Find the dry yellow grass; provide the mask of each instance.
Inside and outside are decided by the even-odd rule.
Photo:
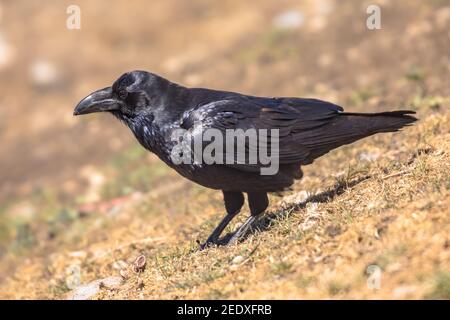
[[[1,98],[0,235],[0,298],[64,298],[75,286],[118,274],[140,255],[146,256],[147,266],[139,275],[132,271],[119,287],[101,289],[94,299],[257,298],[450,298],[449,215],[449,163],[450,93],[448,84],[450,12],[447,2],[443,1],[382,1],[382,30],[367,30],[364,24],[367,1],[259,1],[257,6],[250,2],[155,1],[150,8],[147,1],[77,1],[82,9],[82,30],[69,32],[64,26],[68,2],[45,1],[37,5],[24,1],[2,2],[1,37],[15,48],[15,61],[0,73]],[[420,123],[399,133],[379,135],[329,153],[305,169],[305,178],[295,184],[292,191],[279,196],[272,195],[267,215],[260,224],[261,229],[236,246],[216,248],[198,252],[196,240],[204,240],[224,213],[220,192],[204,189],[181,178],[140,147],[126,129],[106,117],[72,118],[73,105],[86,93],[110,82],[124,71],[138,68],[153,71],[183,85],[209,87],[260,95],[315,97],[340,104],[348,111],[371,112],[411,108],[419,111]],[[30,82],[28,70],[38,58],[53,64],[61,73],[64,84],[45,93]],[[303,25],[297,30],[280,30],[272,23],[278,15],[291,11],[301,13]],[[368,271],[381,270],[380,289],[368,288]],[[229,232],[245,219],[248,209],[228,228]],[[24,12],[30,18],[23,25]]]
[[[75,266],[81,270],[81,283],[116,275],[140,254],[146,255],[147,265],[142,273],[130,271],[121,286],[103,289],[94,297],[100,299],[199,299],[232,298],[239,299],[384,298],[449,298],[450,246],[450,167],[450,112],[421,115],[422,121],[400,133],[379,135],[333,152],[305,169],[305,179],[294,184],[294,190],[280,197],[274,195],[267,215],[260,223],[261,231],[255,231],[241,244],[198,251],[196,240],[205,238],[213,225],[220,219],[223,211],[219,193],[203,189],[186,182],[174,186],[175,196],[171,197],[161,194],[144,196],[132,201],[112,217],[92,217],[83,233],[83,242],[75,245],[83,251],[64,252],[66,246],[50,256],[16,260],[16,274],[5,282],[1,291],[4,297],[45,298],[64,298]],[[378,289],[368,287],[369,267],[375,265],[382,272]],[[241,222],[247,211],[240,216]]]

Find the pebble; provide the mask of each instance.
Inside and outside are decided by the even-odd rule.
[[[59,74],[58,70],[54,64],[49,61],[45,60],[38,60],[33,63],[30,68],[30,77],[34,84],[40,87],[51,87],[56,85],[59,79]]]
[[[111,276],[106,278],[93,281],[87,284],[83,285],[77,287],[68,294],[67,300],[87,300],[91,298],[97,294],[103,286],[110,289],[118,286],[122,283],[123,279],[120,277]]]
[[[301,27],[304,23],[305,17],[304,19],[304,15],[300,12],[296,10],[288,10],[276,16],[273,21],[273,26],[280,29],[297,29]]]
[[[237,256],[235,256],[232,261],[232,264],[235,265],[242,263],[244,261],[244,257],[243,257],[239,255]]]

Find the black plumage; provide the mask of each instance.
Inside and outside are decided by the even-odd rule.
[[[292,185],[294,180],[302,177],[301,166],[310,164],[317,158],[338,147],[380,132],[394,132],[416,121],[412,111],[405,110],[377,113],[345,113],[341,107],[331,103],[315,99],[255,97],[237,93],[199,88],[187,88],[173,83],[154,74],[143,71],[135,71],[122,75],[112,86],[96,91],[82,100],[74,110],[75,115],[104,111],[110,112],[127,125],[140,143],[183,176],[203,186],[223,191],[227,215],[204,244],[219,243],[219,237],[224,228],[240,210],[244,202],[243,193],[247,193],[251,216],[235,234],[231,241],[235,241],[242,236],[257,217],[264,212],[268,205],[267,193],[281,191]],[[243,163],[236,160],[230,163],[220,164],[189,163],[176,165],[170,155],[176,143],[172,138],[172,133],[178,129],[185,129],[189,137],[194,139],[208,128],[216,129],[224,135],[227,129],[279,129],[279,171],[274,175],[260,175],[260,169],[264,166],[260,163]],[[261,145],[252,145],[246,144],[246,151],[258,149]],[[196,130],[200,122],[203,130]]]

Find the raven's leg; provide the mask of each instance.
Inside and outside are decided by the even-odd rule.
[[[212,244],[217,244],[220,236],[223,231],[230,222],[240,211],[244,203],[244,195],[240,192],[231,192],[223,191],[224,201],[227,214],[222,220],[219,224],[208,238],[205,243],[200,246],[202,250],[203,249],[208,246]]]
[[[235,243],[241,239],[252,225],[258,218],[260,214],[261,214],[265,211],[269,204],[267,193],[257,192],[253,193],[247,193],[248,197],[248,201],[250,209],[251,215],[244,223],[235,233],[231,239],[229,240],[228,244],[232,244]]]

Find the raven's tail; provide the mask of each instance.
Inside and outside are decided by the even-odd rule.
[[[416,112],[408,110],[400,110],[398,111],[376,113],[352,113],[342,112],[328,124],[316,129],[308,139],[305,139],[306,143],[302,143],[310,150],[308,161],[310,163],[315,159],[328,152],[340,146],[352,143],[358,140],[372,135],[377,133],[386,132],[395,132],[406,126],[413,124],[418,119],[411,115]]]
[[[382,132],[395,132],[406,126],[410,125],[419,119],[411,115],[416,113],[410,110],[399,110],[395,111],[376,113],[352,113],[342,112],[338,118],[342,123],[350,123],[359,129],[371,134]]]

